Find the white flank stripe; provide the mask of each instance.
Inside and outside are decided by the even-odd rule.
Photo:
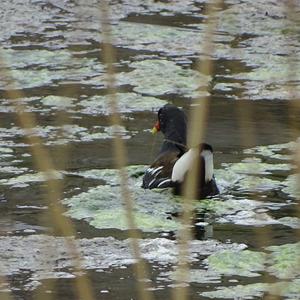
[[[152,179],[148,185],[148,186],[150,189],[152,185],[156,180],[156,178],[153,179],[153,181]]]
[[[173,182],[183,182],[185,174],[192,166],[195,159],[198,154],[198,149],[194,148],[192,148],[184,154],[178,159],[174,165],[171,178]]]
[[[167,179],[165,180],[160,183],[159,183],[157,187],[159,187],[165,183],[168,182],[172,181],[170,180],[172,179]]]
[[[151,175],[156,175],[154,174],[158,175],[163,167],[164,166],[161,166],[156,168],[152,170],[151,171]]]
[[[201,153],[201,155],[204,159],[205,163],[205,182],[212,180],[214,168],[213,159],[213,153],[211,151],[207,150],[203,150]]]

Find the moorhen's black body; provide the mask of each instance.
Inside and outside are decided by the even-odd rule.
[[[189,170],[195,166],[195,161],[198,154],[200,156],[199,163],[199,179],[197,187],[197,198],[199,199],[215,195],[219,193],[213,174],[213,151],[211,146],[204,143],[195,148],[188,150],[186,146],[187,126],[187,121],[184,112],[172,104],[167,104],[158,110],[158,120],[153,129],[154,132],[161,131],[164,135],[164,140],[157,158],[145,172],[143,179],[142,187],[146,189],[173,187],[174,194],[181,194],[183,185]]]

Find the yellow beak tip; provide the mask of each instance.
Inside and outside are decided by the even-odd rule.
[[[153,127],[151,131],[152,134],[156,134],[158,131],[156,127]]]

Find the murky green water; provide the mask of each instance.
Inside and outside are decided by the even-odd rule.
[[[158,151],[162,137],[153,138],[149,130],[155,121],[157,109],[168,102],[181,106],[188,112],[193,99],[201,93],[210,97],[206,139],[215,149],[216,178],[221,190],[221,196],[195,203],[194,238],[190,246],[191,273],[188,281],[191,299],[260,299],[267,294],[278,294],[287,299],[300,299],[299,244],[300,221],[297,209],[299,197],[297,171],[293,165],[293,155],[297,142],[300,123],[299,110],[290,106],[299,99],[300,66],[299,59],[299,8],[294,8],[290,17],[282,1],[226,1],[219,11],[214,53],[203,53],[201,46],[204,39],[205,24],[204,1],[112,1],[110,6],[113,17],[112,31],[117,58],[116,79],[123,126],[114,129],[109,122],[110,113],[105,88],[105,68],[102,63],[102,41],[98,1],[16,1],[3,0],[0,15],[1,62],[0,71],[0,248],[0,274],[6,276],[6,280],[0,283],[0,295],[12,292],[17,299],[29,299],[37,292],[51,293],[60,299],[73,298],[74,270],[72,256],[67,253],[65,242],[57,233],[47,214],[50,204],[45,202],[45,175],[35,170],[31,153],[25,138],[27,132],[20,127],[16,117],[14,105],[7,95],[9,89],[23,92],[21,102],[36,115],[38,125],[31,133],[40,137],[52,156],[59,171],[52,176],[64,182],[63,204],[78,233],[76,241],[84,259],[83,266],[90,277],[96,296],[102,299],[137,299],[133,273],[134,261],[130,253],[118,178],[112,155],[112,137],[115,130],[121,133],[128,150],[129,183],[135,202],[135,217],[143,238],[140,242],[143,256],[150,266],[152,290],[157,299],[167,299],[174,286],[174,267],[177,261],[176,232],[180,226],[179,217],[181,213],[180,198],[172,196],[169,191],[145,191],[140,188],[142,172]],[[214,59],[214,75],[200,74],[195,67],[199,59]],[[209,95],[203,92],[202,79],[210,82]],[[47,283],[56,281],[56,290],[47,290]]]

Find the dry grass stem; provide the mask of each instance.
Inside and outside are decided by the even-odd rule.
[[[127,164],[127,155],[124,143],[120,135],[115,131],[114,138],[114,154],[116,166],[119,169],[121,182],[121,195],[124,202],[126,218],[129,230],[129,234],[131,246],[134,257],[137,262],[135,265],[138,284],[138,288],[140,299],[149,300],[153,298],[149,290],[150,285],[149,284],[147,268],[142,258],[141,252],[138,241],[141,237],[136,226],[133,210],[134,210],[134,201],[130,192],[127,173],[125,168]],[[115,83],[114,59],[116,58],[112,44],[111,31],[109,23],[109,11],[107,1],[103,0],[101,3],[101,23],[103,42],[103,47],[102,52],[103,62],[107,69],[106,75],[108,95],[110,100],[111,120],[113,126],[117,126],[121,125],[121,121],[118,108],[118,102],[116,94]]]
[[[174,290],[173,295],[173,299],[178,300],[184,300],[188,298],[188,289],[185,284],[188,280],[189,272],[188,252],[189,247],[188,244],[191,240],[191,221],[193,213],[193,198],[195,200],[197,179],[199,178],[198,168],[194,168],[188,174],[186,183],[184,187],[184,197],[182,206],[183,210],[182,223],[182,227],[179,233],[178,240],[179,251],[178,264],[176,272],[177,278],[177,284],[180,288]],[[204,42],[202,46],[202,52],[205,58],[198,64],[198,71],[203,74],[213,74],[213,65],[212,60],[209,56],[214,52],[214,48],[213,39],[217,24],[216,16],[215,14],[217,10],[221,5],[221,1],[217,0],[210,4],[207,4],[205,13],[208,17],[207,26],[204,36]],[[208,97],[199,97],[194,103],[194,107],[191,111],[188,127],[188,147],[195,147],[203,141],[205,131],[206,119],[208,112]],[[199,163],[199,156],[194,164],[196,167]],[[209,82],[205,82],[205,84],[207,91]]]
[[[1,300],[12,300],[13,298],[12,293],[10,288],[9,287],[9,292],[7,293],[1,293],[4,295],[1,295]],[[0,276],[0,287],[8,285],[9,286],[8,282],[7,282],[5,277],[4,276]],[[0,269],[1,271],[1,267],[0,265]]]

